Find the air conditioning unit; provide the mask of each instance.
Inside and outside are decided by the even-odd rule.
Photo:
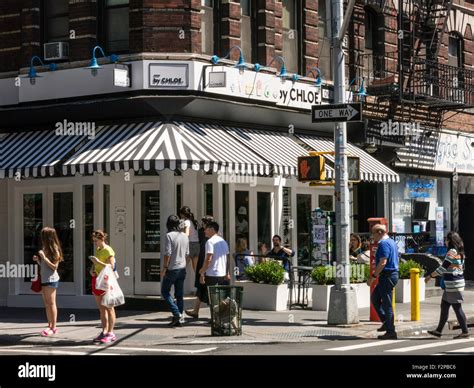
[[[44,59],[48,61],[49,60],[61,60],[68,59],[69,51],[69,46],[67,42],[51,42],[53,43],[48,43],[44,44]]]

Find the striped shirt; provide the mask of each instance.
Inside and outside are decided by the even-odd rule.
[[[446,288],[446,292],[464,291],[465,283],[463,274],[464,262],[464,258],[454,249],[450,249],[447,254],[441,266],[437,268],[435,272],[443,277],[445,284]]]

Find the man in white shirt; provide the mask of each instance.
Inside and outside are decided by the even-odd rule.
[[[214,222],[210,222],[206,227],[205,234],[208,239],[206,243],[205,250],[206,257],[200,272],[200,283],[207,286],[224,285],[228,284],[230,279],[229,247],[226,241],[218,235],[219,227],[218,223]],[[197,319],[199,311],[186,310],[186,314]],[[206,292],[201,301],[209,304],[208,293]]]

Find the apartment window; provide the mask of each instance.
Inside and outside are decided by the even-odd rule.
[[[51,42],[65,41],[69,39],[69,0],[48,0],[44,2],[45,16],[45,29],[44,40],[46,43]]]
[[[369,54],[368,62],[363,64],[365,65],[371,75],[372,73],[376,77],[380,77],[383,68],[384,60],[384,52],[383,31],[383,16],[377,13],[371,8],[365,8],[365,45],[366,53]]]
[[[331,26],[330,21],[330,7],[327,7],[327,0],[320,0],[318,3],[318,24],[320,41],[319,42],[319,50],[318,67],[322,74],[322,78],[332,80],[332,70],[331,45],[330,38],[331,34],[330,27]]]
[[[211,55],[215,53],[214,24],[214,0],[201,0],[202,10],[201,29],[202,49],[202,53],[205,54]]]
[[[448,58],[448,65],[461,68],[463,67],[463,56],[462,58],[463,50],[463,41],[461,37],[455,34],[451,34],[449,37]]]
[[[258,32],[257,19],[257,13],[256,0],[241,0],[241,43],[244,56],[247,62],[258,62],[257,56],[258,40],[257,36]]]
[[[103,40],[105,44],[106,51],[109,53],[114,53],[127,52],[129,49],[129,0],[104,0],[103,17]]]
[[[288,71],[298,73],[300,69],[300,52],[299,48],[300,44],[300,35],[301,31],[300,24],[300,18],[298,12],[298,2],[295,0],[283,0],[283,55],[285,62]]]

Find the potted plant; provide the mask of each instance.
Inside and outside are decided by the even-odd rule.
[[[425,271],[423,267],[418,263],[412,260],[408,260],[405,262],[400,262],[399,267],[399,280],[395,288],[395,299],[397,303],[407,303],[411,302],[411,291],[410,268],[416,268],[420,269],[419,290],[419,295],[420,301],[425,301],[425,288],[424,275]]]
[[[312,293],[312,309],[319,311],[328,311],[330,299],[330,289],[334,286],[335,282],[337,267],[335,266],[318,266],[313,269],[311,276],[314,283]],[[358,308],[369,307],[370,305],[370,288],[366,285],[370,270],[369,264],[354,264],[350,266],[350,283],[356,292]]]
[[[287,309],[288,295],[288,286],[284,283],[284,269],[277,261],[270,261],[257,264],[246,268],[245,273],[248,280],[235,282],[244,288],[243,308],[267,311],[282,311]]]

